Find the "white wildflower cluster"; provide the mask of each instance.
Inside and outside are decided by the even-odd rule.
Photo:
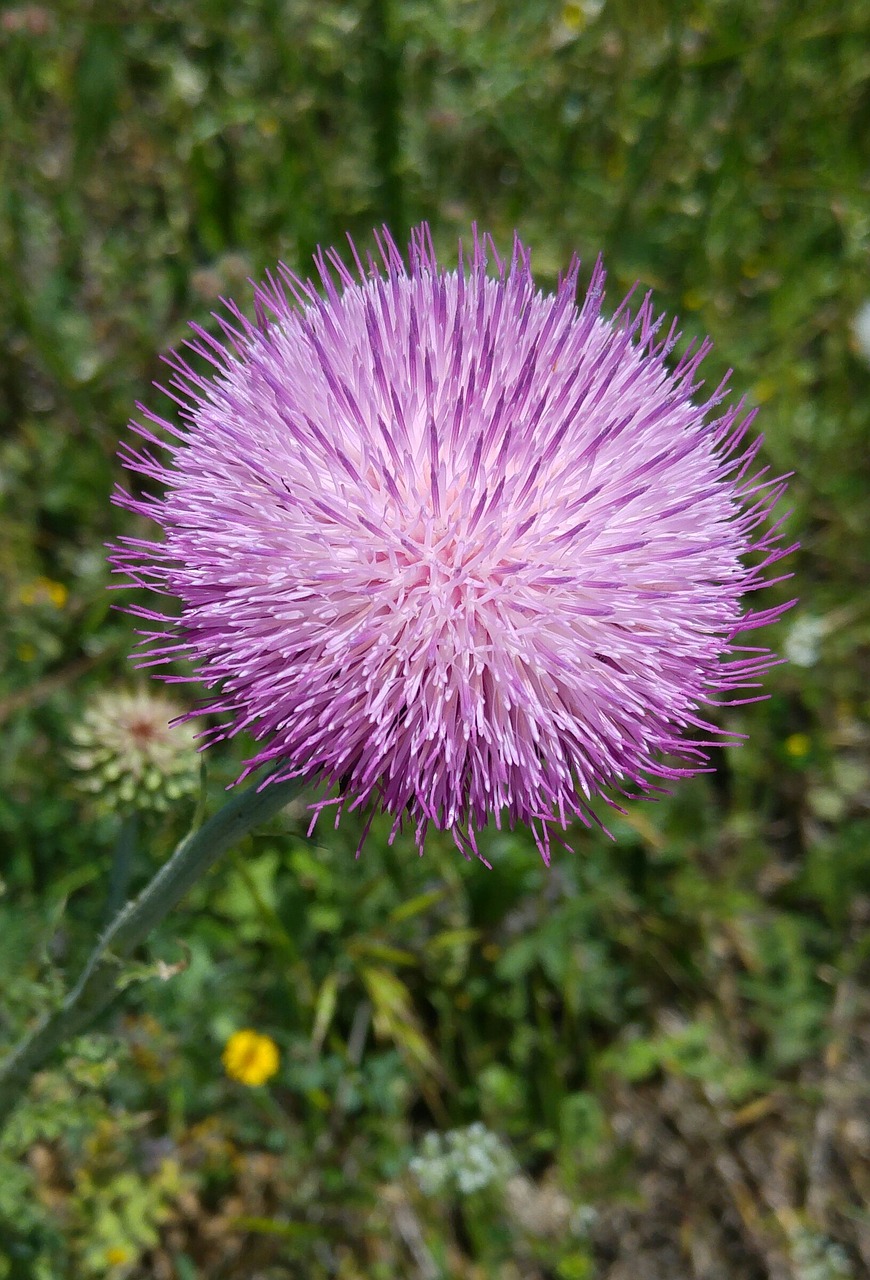
[[[791,664],[804,668],[810,668],[818,662],[820,655],[820,646],[829,629],[828,620],[809,614],[804,614],[797,619],[791,627],[783,645],[783,654]]]
[[[796,1280],[852,1280],[854,1273],[847,1254],[841,1246],[827,1237],[804,1227],[800,1227],[793,1232],[790,1241],[792,1260],[794,1264]]]
[[[451,1130],[442,1135],[431,1131],[422,1141],[420,1153],[410,1161],[409,1167],[422,1192],[428,1196],[449,1192],[467,1195],[483,1190],[490,1186],[503,1184],[515,1169],[514,1160],[504,1142],[481,1123],[477,1122],[467,1127]]]

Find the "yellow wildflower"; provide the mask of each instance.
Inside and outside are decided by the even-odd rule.
[[[129,1250],[119,1246],[113,1246],[106,1249],[105,1260],[107,1265],[113,1267],[122,1265],[130,1261],[133,1256]]]
[[[811,741],[809,736],[804,733],[793,733],[786,738],[785,743],[785,749],[787,754],[793,758],[798,759],[802,758],[808,755],[811,747]]]
[[[41,576],[19,589],[19,600],[23,605],[28,606],[50,604],[59,610],[64,607],[68,598],[68,590],[64,584],[45,577]]]
[[[777,393],[777,383],[772,379],[766,378],[758,381],[752,388],[752,395],[755,401],[760,404],[764,403]]]
[[[263,1084],[277,1072],[280,1059],[278,1047],[270,1037],[249,1029],[243,1029],[232,1034],[227,1042],[222,1055],[222,1062],[226,1072],[230,1077],[248,1086],[255,1087]]]
[[[576,33],[580,31],[586,26],[587,18],[583,5],[575,0],[568,0],[568,3],[564,4],[561,15],[562,22],[569,31]]]

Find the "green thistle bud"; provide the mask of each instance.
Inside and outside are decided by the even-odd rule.
[[[199,784],[199,763],[193,728],[189,724],[170,725],[171,721],[183,713],[183,708],[167,697],[143,690],[132,692],[109,692],[98,695],[86,708],[81,720],[69,734],[74,745],[69,755],[70,764],[79,772],[78,787],[94,796],[103,811],[163,813],[176,802],[197,792]]]

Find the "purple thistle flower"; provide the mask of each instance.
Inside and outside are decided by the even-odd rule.
[[[736,645],[737,636],[775,620],[787,605],[744,611],[740,598],[765,584],[764,571],[794,548],[781,546],[780,520],[766,527],[786,480],[751,471],[762,439],[746,440],[754,415],[740,404],[721,410],[725,383],[702,403],[697,371],[711,343],[693,344],[669,367],[677,329],[663,330],[648,294],[632,316],[627,298],[611,321],[600,315],[604,274],[600,262],[578,307],[576,258],[553,296],[536,290],[527,250],[517,237],[508,263],[475,230],[473,254],[453,272],[438,266],[427,225],[414,232],[407,267],[388,232],[376,238],[383,262],[350,273],[335,250],[316,255],[323,295],[283,266],[255,291],[256,324],[228,303],[223,345],[197,325],[188,347],[215,367],[207,378],[173,354],[170,396],[181,406],[180,427],[145,409],[133,430],[169,457],[122,446],[124,465],[163,486],[161,496],[116,495],[116,502],[162,526],[161,541],[122,537],[111,559],[129,582],[180,600],[177,619],[134,606],[133,612],[165,625],[146,634],[142,666],[189,658],[196,678],[213,694],[200,711],[222,715],[221,738],[246,730],[262,745],[241,776],[270,763],[268,782],[300,776],[338,786],[338,812],[366,805],[414,822],[421,851],[428,824],[451,832],[462,851],[478,854],[475,834],[488,820],[529,823],[548,862],[552,826],[597,820],[588,802],[604,788],[656,793],[656,782],[696,773],[728,735],[699,714],[716,693],[752,690],[775,658],[767,649]]]

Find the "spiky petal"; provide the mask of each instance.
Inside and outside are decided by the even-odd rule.
[[[227,303],[223,344],[198,327],[191,348],[214,367],[206,377],[176,354],[170,393],[182,405],[180,426],[145,410],[134,431],[170,456],[123,447],[125,465],[162,486],[161,495],[116,498],[162,527],[161,541],[122,538],[112,559],[128,581],[177,598],[181,616],[147,636],[146,664],[188,657],[228,735],[247,730],[262,744],[245,772],[271,764],[270,780],[302,776],[337,786],[339,808],[371,805],[414,821],[420,848],[430,822],[476,853],[475,834],[489,819],[529,822],[546,858],[552,826],[594,817],[588,801],[607,787],[656,790],[655,781],[701,770],[720,733],[698,711],[720,691],[752,694],[772,654],[735,645],[737,635],[773,620],[784,606],[745,612],[741,600],[787,550],[766,520],[786,484],[752,469],[761,441],[746,442],[754,413],[722,405],[724,385],[702,403],[698,373],[708,342],[669,360],[679,335],[656,317],[648,295],[632,315],[627,299],[612,320],[601,316],[604,273],[599,262],[579,307],[576,260],[553,295],[536,290],[527,251],[517,237],[508,263],[476,232],[472,256],[451,272],[439,266],[425,225],[414,233],[407,267],[388,232],[377,238],[382,260],[351,274],[335,250],[317,257],[322,292],[284,268],[255,291],[256,325]]]

